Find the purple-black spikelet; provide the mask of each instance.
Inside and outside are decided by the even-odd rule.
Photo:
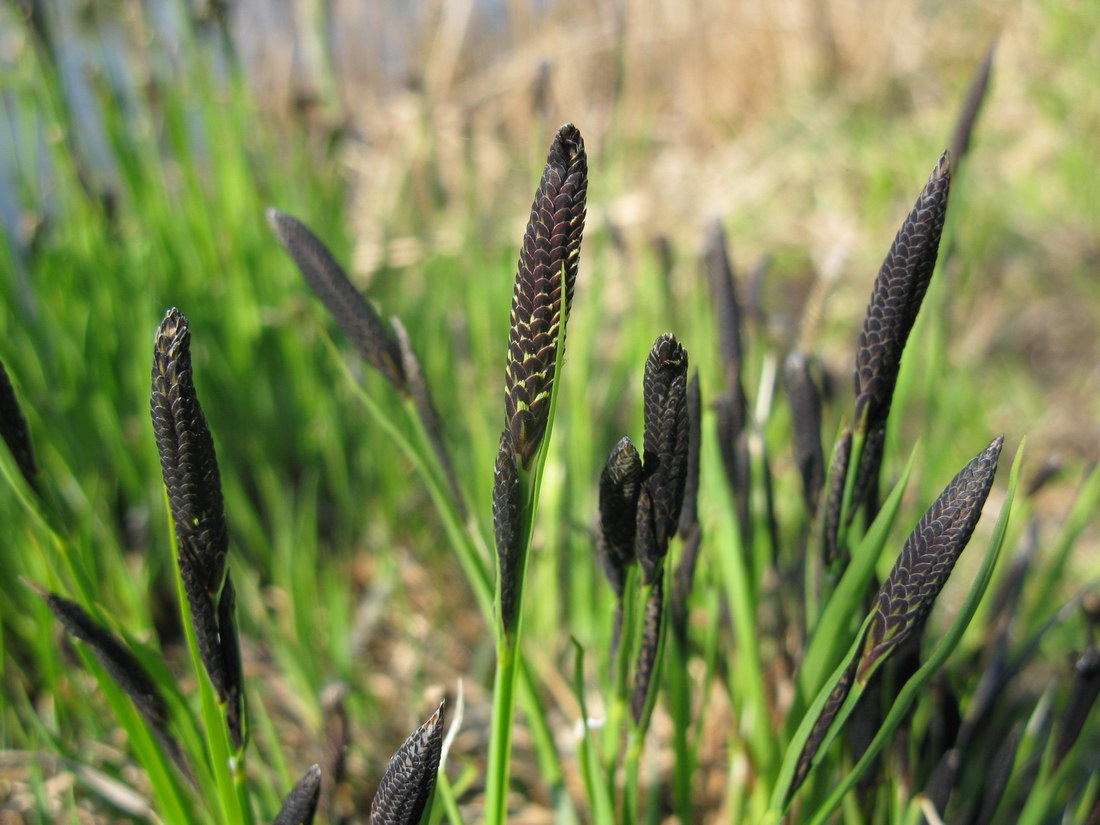
[[[314,764],[307,772],[295,785],[289,794],[285,798],[278,814],[274,821],[274,825],[311,825],[315,815],[321,791],[321,783],[322,773],[319,765]]]
[[[174,307],[167,312],[155,336],[151,394],[151,416],[177,539],[178,563],[201,659],[221,703],[227,704],[227,723],[236,746],[242,746],[242,706],[239,649],[233,617],[234,593],[227,575],[228,536],[215,447],[194,387],[190,351],[190,334],[187,319]]]
[[[881,586],[874,600],[872,619],[865,638],[856,678],[863,684],[877,664],[902,644],[925,620],[961,553],[967,544],[979,519],[994,478],[1004,436],[999,436],[960,471],[920,520],[907,540],[890,574]]]
[[[276,237],[295,262],[311,288],[333,316],[366,361],[383,375],[401,392],[406,392],[406,383],[401,354],[397,340],[376,312],[355,287],[325,245],[299,220],[274,208],[268,208],[267,219]]]
[[[6,443],[21,471],[29,483],[33,483],[37,469],[27,425],[4,364],[0,361],[0,435]]]
[[[493,507],[494,535],[498,560],[498,572],[501,594],[500,617],[505,633],[513,632],[516,623],[525,538],[522,527],[522,518],[524,503],[511,432],[505,429],[502,433],[494,474]]]
[[[371,804],[370,825],[417,825],[432,795],[440,762],[443,738],[444,718],[444,704],[442,702],[430,719],[411,735],[392,757]]]
[[[114,634],[94,620],[79,604],[53,593],[43,592],[42,596],[51,611],[66,630],[89,647],[114,681],[131,700],[152,730],[165,736],[168,732],[169,716],[167,705],[156,683],[126,644]]]
[[[804,500],[811,514],[816,511],[818,500],[825,482],[825,464],[821,441],[822,408],[820,394],[811,374],[808,358],[799,353],[791,353],[784,363],[784,380],[791,411],[795,460],[801,476]]]
[[[587,163],[582,136],[572,124],[563,125],[557,132],[534,200],[520,255],[511,309],[505,393],[506,423],[521,467],[528,470],[547,429],[558,357],[572,301],[585,217],[587,185]]]
[[[646,362],[643,385],[644,438],[643,473],[653,504],[654,532],[662,558],[679,524],[686,481],[689,449],[689,432],[687,408],[687,386],[688,354],[672,334],[665,333],[655,341]]]
[[[602,564],[617,596],[622,597],[625,568],[636,560],[634,545],[636,525],[636,513],[642,475],[642,460],[636,448],[628,437],[624,437],[614,447],[606,460],[599,482],[599,498],[600,530],[598,540],[598,547]]]
[[[867,434],[867,444],[860,459],[853,508],[865,502],[877,484],[882,455],[882,441],[900,367],[902,354],[935,268],[950,188],[950,166],[946,151],[939,159],[919,197],[898,232],[876,278],[858,344],[855,368],[855,407],[853,426]]]
[[[657,578],[649,592],[645,606],[641,638],[635,670],[635,679],[632,692],[631,707],[635,724],[642,724],[659,652],[660,632],[664,604],[663,591],[663,578]]]

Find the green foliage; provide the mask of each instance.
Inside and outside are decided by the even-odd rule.
[[[872,274],[941,140],[854,103],[831,138],[801,139],[824,200],[847,180],[830,210],[867,230],[834,300],[766,314],[778,291],[798,292],[806,254],[780,248],[761,303],[738,307],[749,286],[734,260],[760,248],[744,209],[708,226],[708,281],[693,258],[673,255],[671,271],[645,244],[623,243],[605,217],[652,145],[612,130],[590,161],[589,226],[577,272],[578,209],[568,215],[568,254],[532,282],[540,299],[564,288],[570,316],[543,318],[547,328],[514,332],[515,237],[476,228],[516,225],[539,167],[523,145],[514,153],[508,194],[478,185],[477,144],[495,137],[471,131],[469,222],[457,250],[432,247],[412,266],[384,260],[364,283],[352,262],[341,136],[311,137],[302,119],[281,126],[256,104],[243,69],[198,28],[184,22],[174,72],[147,63],[138,37],[117,56],[131,74],[100,73],[91,84],[109,164],[91,163],[56,53],[6,5],[0,19],[17,57],[0,75],[17,174],[11,196],[33,230],[0,234],[0,358],[3,368],[0,522],[8,527],[0,573],[0,747],[54,757],[19,775],[39,819],[73,819],[80,804],[108,812],[112,786],[135,785],[165,823],[244,823],[309,817],[320,793],[320,821],[368,815],[367,800],[399,743],[462,678],[474,712],[449,711],[448,725],[477,735],[446,742],[439,724],[417,740],[416,787],[401,785],[404,746],[385,780],[400,816],[502,824],[519,804],[550,807],[558,822],[920,823],[931,808],[951,822],[1087,823],[1098,805],[1096,718],[1068,661],[1092,661],[1096,641],[1094,525],[1100,474],[1070,460],[1051,503],[1021,481],[1022,424],[1054,402],[1003,332],[982,350],[983,312],[991,305],[1025,306],[1032,297],[995,273],[1016,254],[1034,263],[1038,248],[1017,227],[1088,226],[1096,205],[1068,183],[1097,182],[1085,148],[1071,145],[1051,171],[1051,187],[1076,193],[1054,204],[1045,181],[1027,181],[1006,198],[982,166],[1002,145],[959,160],[937,270],[911,332],[876,436],[886,497],[872,509],[854,476],[864,447],[845,379],[808,418],[824,440],[854,424],[850,470],[825,481],[778,379],[788,353],[797,353],[800,380],[849,375]],[[234,741],[193,629],[149,417],[149,353],[156,325],[172,305],[191,319],[193,367],[220,467],[248,705],[248,743]],[[802,787],[791,788],[797,762],[825,705],[861,653],[874,585],[888,576],[912,527],[967,458],[1003,428],[1017,460],[997,479],[969,551],[908,640],[842,697]],[[648,418],[645,353],[661,331],[671,328],[698,371],[699,498],[674,529],[684,479],[653,472],[649,453],[684,459],[686,360],[676,360],[677,403],[659,427]],[[508,426],[528,440],[509,459],[518,495],[515,617],[501,626],[492,494],[507,373]],[[617,491],[615,587],[603,581],[596,549],[602,461],[625,434],[645,433],[646,466],[623,471],[653,489]],[[625,548],[640,499],[660,521],[661,552],[643,575]],[[1091,12],[1045,8],[1045,47],[1071,55]],[[822,483],[846,496],[837,556],[826,558],[823,514],[809,511]],[[118,663],[143,668],[163,696],[153,715],[128,698]],[[331,319],[264,223],[271,204],[303,219],[271,213],[279,237],[341,310]],[[1056,87],[1036,89],[1042,110],[1091,123],[1086,84],[1071,107]],[[65,597],[80,620],[74,642],[25,580]],[[1082,263],[1055,262],[1088,304],[1098,297]],[[58,799],[46,779],[55,764],[77,777],[75,794]],[[421,203],[409,171],[395,214],[416,214]],[[342,773],[331,745],[347,746],[359,774]],[[314,763],[333,776],[336,793],[320,792]],[[649,678],[631,701],[640,652]],[[1084,736],[1067,737],[1062,719],[1083,719]],[[1088,72],[1067,57],[1068,89]],[[344,690],[337,706],[321,699],[332,682]],[[560,218],[549,203],[540,219],[552,232]],[[435,806],[428,780],[443,753]],[[946,138],[952,109],[945,103],[937,126]],[[673,241],[685,248],[700,239],[684,230]]]

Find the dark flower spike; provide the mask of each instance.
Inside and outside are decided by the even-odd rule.
[[[825,739],[832,724],[843,705],[851,690],[856,670],[856,660],[852,661],[830,693],[802,749],[787,795],[787,800],[793,796],[805,780],[813,764],[813,760]]]
[[[507,634],[515,629],[524,542],[522,516],[524,504],[511,433],[507,428],[502,434],[494,474],[493,504],[494,535],[497,552],[501,599],[500,609],[502,626]]]
[[[660,579],[661,567],[668,548],[666,541],[663,545],[657,540],[654,505],[648,483],[643,481],[639,493],[636,512],[635,547],[638,561],[641,567],[643,584],[651,584]]]
[[[845,482],[851,457],[852,441],[852,431],[850,427],[846,427],[837,442],[833,458],[824,515],[824,544],[826,565],[832,566],[840,556],[841,549],[838,543]]]
[[[186,777],[192,777],[191,770],[178,743],[170,732],[168,707],[155,681],[126,644],[113,633],[99,624],[78,604],[32,584],[32,588],[40,595],[67,632],[88,645],[109,675],[132,702],[165,751]]]
[[[994,478],[1004,436],[999,436],[961,470],[921,519],[907,540],[890,574],[876,595],[857,673],[857,681],[864,683],[878,663],[899,647],[925,620],[961,553],[967,544],[979,519]]]
[[[407,388],[451,490],[452,497],[461,519],[465,520],[467,515],[464,498],[445,442],[442,422],[433,400],[426,380],[404,325],[397,317],[391,317],[390,321],[400,350],[402,367]]]
[[[1075,666],[1075,677],[1070,696],[1065,709],[1055,752],[1055,766],[1059,765],[1070,751],[1084,729],[1085,723],[1100,693],[1100,650],[1091,646],[1080,656]]]
[[[946,211],[950,185],[949,157],[946,151],[940,158],[929,179],[895,238],[876,278],[858,344],[855,369],[855,410],[853,426],[867,434],[870,449],[865,448],[861,456],[853,502],[853,509],[864,502],[877,483],[882,454],[881,445],[899,371],[902,354],[934,270]]]
[[[787,357],[784,366],[784,381],[791,410],[792,418],[795,460],[801,476],[804,497],[808,510],[812,513],[816,512],[818,500],[825,482],[825,466],[821,440],[822,411],[820,394],[811,374],[808,360],[803,354],[794,352]]]
[[[657,578],[650,591],[645,607],[641,639],[635,671],[635,680],[632,693],[631,706],[633,717],[636,724],[641,725],[644,718],[659,650],[660,628],[663,611],[663,578]]]
[[[672,334],[665,333],[655,341],[646,362],[643,386],[645,422],[643,472],[653,503],[654,530],[661,556],[667,551],[667,544],[678,528],[686,481],[689,445],[689,433],[686,395],[687,385],[688,355]]]
[[[688,385],[687,403],[689,435],[688,444],[688,456],[685,487],[678,529],[683,545],[680,563],[676,569],[672,595],[672,614],[673,626],[680,640],[686,640],[687,618],[687,602],[692,588],[701,540],[701,531],[697,514],[701,431],[700,427],[702,411],[699,377],[696,371]]]
[[[298,782],[284,800],[280,810],[274,821],[274,825],[311,825],[315,815],[321,791],[321,781],[322,773],[319,765],[314,764]]]
[[[740,391],[740,373],[743,354],[742,345],[742,312],[736,295],[735,280],[723,230],[720,221],[715,220],[707,230],[705,245],[705,265],[717,316],[717,324],[727,387]],[[739,392],[742,402],[744,396]]]
[[[0,362],[0,435],[6,443],[23,475],[32,486],[37,469],[27,425],[8,375],[2,362]]]
[[[441,704],[432,717],[410,736],[392,758],[371,804],[370,825],[417,825],[432,795],[440,762],[444,722],[444,703]]]
[[[528,469],[542,441],[548,423],[559,348],[562,343],[574,289],[586,209],[587,167],[583,138],[571,123],[560,127],[551,146],[542,178],[534,199],[520,255],[511,309],[505,394],[506,420],[521,467]]]
[[[121,639],[98,623],[78,604],[53,593],[39,591],[45,602],[66,631],[89,646],[113,680],[132,701],[151,729],[160,734],[168,734],[169,716],[167,705],[156,683],[137,658]]]
[[[994,43],[989,46],[968,90],[967,95],[959,112],[950,146],[950,154],[953,164],[957,167],[969,148],[973,130],[988,90],[996,44]]]
[[[950,179],[949,159],[946,151],[941,157],[910,213],[902,224],[881,267],[873,288],[857,351],[855,377],[856,407],[854,420],[859,423],[866,412],[868,425],[885,421],[889,412],[902,353],[934,270],[946,210]]]
[[[218,604],[218,634],[225,676],[226,702],[226,719],[231,739],[238,750],[244,745],[244,696],[242,662],[235,615],[236,603],[235,590],[228,570]]]
[[[606,460],[599,482],[600,548],[606,560],[605,565],[617,595],[621,596],[623,570],[636,559],[634,547],[637,505],[642,475],[642,462],[639,453],[629,438],[624,436],[614,447]]]
[[[193,386],[188,321],[180,312],[174,308],[168,311],[156,334],[152,372],[151,415],[178,543],[178,561],[185,592],[191,607],[192,620],[201,657],[221,702],[228,701],[232,679],[226,671],[218,624],[217,605],[225,577],[228,539],[219,474],[213,441]]]
[[[379,316],[354,286],[324,244],[299,220],[274,208],[268,208],[267,213],[268,222],[280,243],[293,259],[312,290],[333,316],[364,359],[384,376],[401,392],[406,392],[406,382],[400,350],[396,339]]]

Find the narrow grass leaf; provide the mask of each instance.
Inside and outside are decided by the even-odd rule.
[[[25,478],[33,486],[37,468],[27,425],[8,374],[2,362],[0,362],[0,435],[8,447]]]
[[[997,43],[992,43],[987,50],[972,80],[965,98],[957,117],[949,150],[949,155],[956,169],[969,149],[974,128],[987,94],[992,71],[992,67]]]

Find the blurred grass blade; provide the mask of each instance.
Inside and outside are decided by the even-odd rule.
[[[0,361],[0,435],[10,450],[18,466],[29,484],[34,488],[34,478],[37,472],[37,467],[27,425],[10,379],[2,361]]]

